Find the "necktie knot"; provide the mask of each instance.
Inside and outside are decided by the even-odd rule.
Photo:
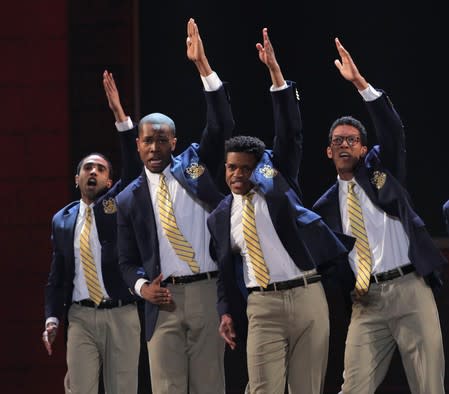
[[[355,183],[354,181],[350,181],[348,184],[348,192],[353,193],[355,193]]]
[[[244,200],[247,201],[252,202],[253,196],[254,198],[255,192],[253,191],[248,192],[247,194],[243,195]]]

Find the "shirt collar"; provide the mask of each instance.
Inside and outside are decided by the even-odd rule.
[[[86,204],[83,200],[80,200],[80,203],[79,214],[81,217],[85,217],[87,207],[89,207],[92,209],[92,213],[93,211],[94,203],[88,204],[90,205]]]
[[[160,173],[153,173],[150,171],[145,167],[144,168],[147,179],[149,183],[155,185],[159,185],[160,177]],[[165,175],[166,179],[170,179],[172,177],[170,169],[171,165],[170,164],[161,172]]]

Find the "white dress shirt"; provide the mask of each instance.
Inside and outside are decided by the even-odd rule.
[[[81,231],[85,221],[87,204],[80,200],[80,205],[75,227],[74,238],[74,257],[75,273],[73,281],[74,286],[72,296],[72,301],[78,301],[89,298],[89,294],[80,257],[80,239]],[[89,240],[91,249],[96,267],[97,274],[104,298],[109,298],[105,288],[102,274],[101,259],[101,246],[99,240],[93,207],[94,207],[93,203],[89,205],[92,211],[92,220]],[[45,325],[52,323],[59,324],[59,320],[55,317],[50,317],[46,319]]]
[[[303,276],[303,272],[297,267],[284,247],[272,223],[267,204],[264,196],[256,192],[252,199],[255,213],[256,226],[261,248],[270,276],[270,283],[294,279]],[[233,194],[233,198],[231,210],[231,221],[230,232],[231,246],[234,252],[239,252],[242,257],[243,261],[244,280],[247,287],[254,287],[259,286],[256,280],[251,264],[243,234],[242,216],[243,208],[243,195]]]
[[[397,218],[390,216],[385,212],[374,205],[363,190],[357,183],[355,179],[351,179],[355,183],[354,190],[359,199],[363,214],[364,221],[371,252],[372,264],[372,274],[378,274],[411,263],[408,256],[409,244],[409,239],[401,223]],[[346,235],[352,235],[349,220],[347,206],[348,182],[338,178],[339,188],[339,202],[343,231]],[[358,260],[355,246],[349,254],[349,261],[352,269],[357,277],[357,262]]]
[[[178,226],[184,237],[191,245],[195,253],[195,259],[200,267],[200,272],[217,271],[216,264],[209,255],[209,247],[210,235],[208,231],[206,222],[208,213],[198,202],[194,200],[172,175],[168,166],[163,172],[166,177],[166,181],[172,201],[174,211]],[[187,263],[179,259],[164,233],[159,220],[159,210],[157,202],[157,191],[159,183],[159,174],[153,174],[146,167],[145,169],[153,207],[158,235],[161,267],[161,272],[164,279],[170,276],[175,276],[192,275],[193,273]],[[222,86],[222,82],[216,73],[212,72],[211,74],[205,77],[201,76],[204,89],[209,92],[217,90]],[[134,125],[129,117],[126,122],[116,122],[116,126],[119,131],[129,130]],[[145,279],[138,279],[134,287],[136,294],[140,295],[140,290],[143,284],[149,281]]]

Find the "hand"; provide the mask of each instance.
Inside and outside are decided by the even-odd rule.
[[[199,72],[203,76],[207,76],[213,72],[211,68],[206,57],[204,47],[200,36],[198,27],[193,18],[190,18],[187,24],[187,39],[186,37],[187,55],[188,59],[194,62]]]
[[[122,122],[127,120],[127,116],[125,114],[120,101],[119,93],[117,88],[112,74],[105,70],[103,74],[103,84],[109,106],[113,113],[117,122]]]
[[[169,304],[173,303],[172,296],[168,289],[160,286],[162,279],[162,273],[150,283],[147,283],[142,286],[140,291],[143,298],[148,301],[154,304],[159,305]]]
[[[283,76],[279,65],[276,59],[275,52],[268,35],[268,29],[264,28],[262,31],[263,39],[263,44],[259,43],[256,44],[256,48],[258,51],[259,58],[269,69],[273,84],[276,87],[280,87],[284,85],[285,81]]]
[[[338,52],[340,56],[341,60],[337,59],[333,60],[335,65],[338,69],[343,77],[354,84],[358,90],[363,90],[368,87],[368,84],[364,78],[359,72],[351,56],[347,50],[343,46],[340,42],[338,38],[335,38],[335,42]]]
[[[53,355],[52,354],[52,344],[54,343],[57,333],[58,328],[56,324],[54,323],[48,323],[45,331],[43,332],[42,337],[43,342],[49,356]]]
[[[233,322],[232,317],[228,314],[224,314],[221,318],[221,322],[219,328],[219,333],[221,336],[225,341],[231,348],[233,351],[236,347],[236,344],[235,340],[236,336],[235,331],[233,326]]]

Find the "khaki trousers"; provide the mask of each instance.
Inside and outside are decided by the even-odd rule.
[[[378,284],[371,284],[369,292],[359,300],[354,300],[351,320],[347,335],[345,352],[343,394],[373,394],[386,375],[394,351],[398,346],[411,393],[416,394],[443,394],[445,366],[441,331],[438,313],[433,294],[422,278],[415,273],[411,273],[396,279]]]
[[[224,369],[224,341],[218,333],[219,317],[216,308],[216,280],[213,279],[178,285],[168,284],[167,286],[172,294],[175,307],[169,310],[160,309],[154,334],[148,344],[151,378],[153,394],[223,394],[225,390]]]
[[[304,287],[298,287],[288,290],[264,292],[252,292],[248,298],[247,315],[249,320],[247,350],[247,356],[250,392],[260,394],[284,394],[286,380],[288,385],[289,392],[293,394],[318,394],[323,392],[325,375],[327,366],[329,339],[329,319],[327,302],[322,285],[319,281]]]
[[[98,309],[72,304],[68,316],[69,323],[68,327],[67,356],[68,373],[65,380],[66,393],[75,394],[98,394],[98,384],[100,369],[102,365],[105,390],[107,394],[130,394],[137,393],[138,371],[138,363],[140,351],[140,324],[136,305],[132,304],[110,309]]]

